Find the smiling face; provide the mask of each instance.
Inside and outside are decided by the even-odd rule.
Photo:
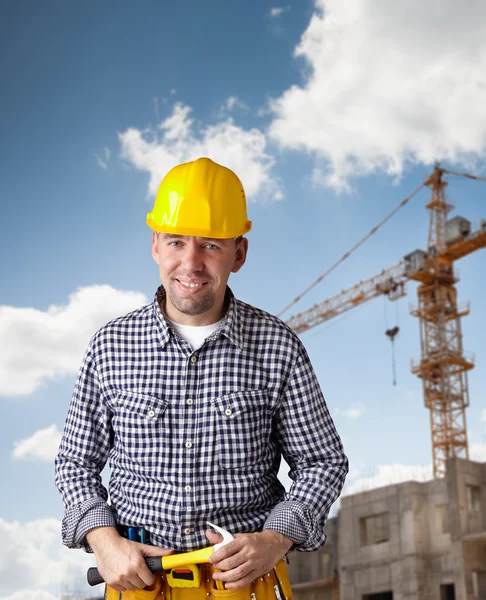
[[[165,313],[170,320],[183,325],[201,326],[215,323],[224,316],[224,301],[227,283],[231,273],[239,271],[247,258],[248,240],[244,238],[237,242],[233,239],[214,239],[152,232],[152,255],[159,267],[160,277],[166,292]]]

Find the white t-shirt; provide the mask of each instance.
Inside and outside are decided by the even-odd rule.
[[[196,350],[201,347],[205,340],[218,329],[222,321],[222,320],[206,326],[191,326],[179,324],[169,320],[164,312],[164,315],[167,320],[180,337],[189,343],[193,350]]]

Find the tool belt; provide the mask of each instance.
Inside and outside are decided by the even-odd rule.
[[[188,565],[156,574],[156,580],[154,584],[144,589],[128,590],[121,593],[106,585],[105,600],[206,600],[210,598],[224,600],[292,600],[292,594],[285,562],[282,558],[273,570],[244,588],[237,590],[218,589],[217,582],[211,577],[215,570],[212,564]]]

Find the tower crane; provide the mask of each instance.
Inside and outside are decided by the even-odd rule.
[[[406,295],[406,286],[410,279],[419,283],[417,290],[418,306],[411,311],[420,321],[421,358],[419,362],[412,362],[412,372],[422,379],[425,408],[429,409],[431,430],[434,478],[444,477],[446,459],[455,456],[469,459],[466,420],[466,409],[469,405],[469,396],[467,372],[474,367],[473,358],[464,352],[462,342],[461,319],[469,313],[469,304],[458,306],[456,285],[458,278],[453,271],[455,261],[486,246],[486,218],[481,221],[479,228],[472,230],[470,221],[460,216],[447,219],[447,215],[453,207],[446,202],[444,190],[448,183],[443,179],[445,173],[486,181],[486,179],[443,169],[436,163],[433,173],[423,184],[431,189],[431,198],[426,207],[429,212],[429,231],[426,251],[418,249],[405,256],[400,262],[288,319],[287,324],[299,334],[348,311],[380,295],[386,295],[390,301]],[[302,298],[302,293],[294,302]]]

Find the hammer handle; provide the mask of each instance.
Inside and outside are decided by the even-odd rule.
[[[90,586],[94,586],[104,582],[103,578],[96,567],[90,567],[87,572],[87,581]],[[153,573],[163,570],[161,557],[145,557],[145,561],[149,569]]]
[[[196,564],[207,563],[210,555],[215,551],[213,545],[199,550],[178,554],[169,555],[162,557],[145,557],[145,561],[151,572],[155,573],[163,570],[167,570],[189,564]],[[94,586],[104,581],[97,568],[93,567],[88,569],[87,576],[89,585]]]

